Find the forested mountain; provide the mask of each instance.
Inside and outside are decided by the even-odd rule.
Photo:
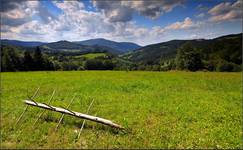
[[[59,42],[54,42],[45,44],[41,46],[41,48],[44,52],[45,51],[53,53],[52,52],[58,53],[56,52],[69,53],[75,53],[79,54],[92,53],[103,52],[107,52],[113,54],[120,54],[120,52],[118,50],[110,48],[111,47],[100,46],[96,45],[92,46],[90,46],[79,44],[73,42],[65,41],[57,41]]]
[[[86,44],[82,44],[82,42],[78,42],[60,41],[47,43],[41,42],[30,42],[26,41],[10,40],[1,40],[1,44],[3,45],[16,46],[22,47],[26,49],[30,50],[36,47],[36,46],[40,46],[41,50],[52,53],[60,52],[63,53],[81,53],[100,52],[108,52],[114,54],[121,54],[130,50],[134,50],[136,48],[141,47],[133,43],[125,42],[118,43],[116,42],[105,40],[107,42],[102,44],[100,43],[99,42],[95,44],[87,44],[88,42],[83,42],[86,43]],[[98,41],[94,39],[93,42]],[[109,44],[110,42],[110,46]]]
[[[169,61],[174,59],[177,53],[177,49],[183,45],[184,44],[189,42],[194,47],[199,49],[203,59],[207,61],[218,63],[214,61],[223,61],[231,62],[235,64],[240,65],[241,64],[242,56],[242,49],[241,45],[242,41],[242,34],[231,34],[233,35],[229,35],[207,40],[203,39],[191,40],[174,40],[146,46],[125,54],[124,53],[123,58],[125,58],[130,61],[145,65],[154,65]]]
[[[93,39],[82,41],[78,41],[74,42],[79,44],[92,46],[96,45],[110,47],[119,51],[121,52],[119,53],[122,53],[137,49],[141,47],[137,44],[129,42],[117,42],[109,40],[108,40],[101,38],[96,38],[98,39]]]
[[[138,63],[151,64],[158,64],[161,58],[167,59],[168,58],[172,58],[175,56],[177,48],[178,48],[187,41],[181,40],[171,40],[173,41],[165,42],[157,44],[150,45],[143,47],[140,48],[131,52],[129,52],[123,55],[124,58],[126,58],[131,61]]]
[[[17,46],[30,47],[34,47],[39,46],[45,44],[44,42],[32,41],[25,41],[13,40],[3,39],[2,41],[1,39],[1,44],[4,45],[10,45]]]
[[[60,50],[58,51],[65,50],[73,50],[77,49],[76,50],[84,48],[87,48],[82,45],[74,43],[67,41],[63,40],[65,41],[61,41],[53,42],[42,45],[42,47],[46,47],[47,49]]]

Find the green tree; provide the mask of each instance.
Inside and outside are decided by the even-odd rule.
[[[8,53],[5,53],[4,55],[3,53],[1,67],[1,71],[5,72],[6,71],[15,71],[14,65],[11,61],[11,59]]]
[[[53,62],[51,61],[47,58],[45,58],[44,61],[44,70],[55,70]]]
[[[115,64],[110,60],[105,60],[103,63],[104,69],[107,70],[113,70],[115,66]]]
[[[189,43],[185,43],[185,44],[181,46],[178,50],[176,57],[176,68],[180,70],[185,70],[196,71],[202,68],[202,62],[200,53],[198,49],[191,47],[193,46]]]
[[[34,53],[34,66],[35,64],[34,70],[44,70],[44,64],[45,64],[43,56],[39,47],[37,47]]]
[[[30,53],[31,52],[26,51],[24,52],[23,65],[23,69],[27,71],[30,71],[34,69],[34,61]]]
[[[87,60],[84,65],[84,68],[88,70],[104,70],[104,66],[102,61],[97,59],[89,59],[91,60]]]
[[[216,71],[225,72],[234,72],[241,71],[242,70],[240,65],[234,64],[235,63],[224,61],[226,60],[221,60],[218,64],[216,70]]]
[[[3,52],[2,58],[1,62],[2,60],[1,66],[2,70],[0,71],[19,71],[21,68],[21,63],[20,58],[19,58],[17,53],[16,53],[15,49],[10,47],[11,48],[7,47],[5,48],[4,48],[2,52]]]

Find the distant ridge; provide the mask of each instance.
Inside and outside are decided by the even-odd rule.
[[[47,43],[43,42],[35,41],[24,41],[14,40],[2,39],[1,42],[2,45],[10,45],[17,46],[32,47],[39,46]]]
[[[55,52],[64,52],[64,51],[68,53],[73,53],[71,52],[80,53],[87,53],[102,52],[106,52],[114,54],[120,54],[120,52],[118,50],[110,48],[110,47],[96,45],[92,46],[79,44],[74,42],[64,41],[59,41],[55,42],[49,43],[42,45],[41,44],[41,49],[46,50],[44,51]]]
[[[137,44],[130,42],[117,42],[109,40],[107,40],[103,38],[96,38],[98,39],[93,39],[82,41],[76,41],[75,43],[81,44],[84,45],[95,46],[93,45],[105,46],[110,47],[119,51],[122,53],[134,50],[140,48],[141,46]]]
[[[46,43],[48,42],[29,41],[10,40],[6,39],[1,40],[1,44],[4,45],[20,46],[25,47],[32,47],[41,46],[46,48],[44,49],[47,49],[52,50],[50,49],[61,50],[75,49],[77,50],[84,49],[88,50],[92,49],[96,49],[100,48],[103,50],[105,49],[109,51],[110,52],[117,54],[120,54],[137,49],[142,47],[134,43],[128,42],[116,42],[100,38],[98,39],[92,39],[83,41],[69,42],[71,41],[61,40],[61,41]]]

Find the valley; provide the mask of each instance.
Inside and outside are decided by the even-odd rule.
[[[32,56],[38,45],[38,47],[46,58],[48,60],[52,63],[52,70],[90,70],[85,66],[87,58],[81,56],[89,54],[93,60],[94,68],[97,66],[96,70],[136,70],[159,71],[180,70],[183,68],[178,68],[176,58],[179,49],[186,44],[190,44],[195,50],[195,52],[199,54],[199,58],[201,62],[201,66],[195,69],[197,70],[214,71],[240,71],[242,66],[242,55],[241,48],[242,34],[233,34],[211,39],[179,40],[175,40],[144,46],[142,47],[134,43],[122,42],[118,42],[102,39],[94,39],[83,41],[77,41],[73,42],[65,41],[61,41],[48,43],[38,42],[29,42],[5,40],[1,40],[2,44],[2,58],[11,48],[11,51],[15,51],[15,55],[20,57],[18,61],[21,61],[25,51],[30,52]],[[108,63],[111,67],[103,67],[104,63]],[[95,58],[96,54],[101,56]],[[22,69],[15,68],[14,70],[20,70]]]

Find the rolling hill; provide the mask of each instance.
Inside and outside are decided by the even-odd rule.
[[[75,49],[77,50],[83,48],[87,48],[81,45],[77,44],[67,41],[58,41],[56,42],[49,43],[42,45],[42,47],[46,47],[48,49],[59,50],[57,51],[66,50],[75,50]]]
[[[210,58],[209,57],[219,57],[222,59],[226,59],[227,61],[231,61],[237,64],[241,64],[242,57],[241,56],[242,51],[241,53],[242,47],[241,49],[242,34],[231,34],[233,35],[229,35],[220,37],[214,39],[210,39],[206,40],[207,39],[185,40],[174,40],[145,46],[131,52],[126,53],[122,57],[133,62],[142,64],[146,64],[151,65],[160,63],[161,61],[165,61],[169,59],[174,59],[176,55],[177,51],[178,48],[184,44],[184,43],[189,42],[195,47],[200,48],[205,57],[208,57],[208,58],[205,59],[212,59]]]
[[[117,50],[121,53],[123,53],[137,49],[141,47],[141,46],[138,45],[134,43],[128,42],[117,42],[109,40],[108,40],[101,38],[96,38],[98,39],[93,39],[82,41],[77,41],[73,43],[83,44],[82,45],[94,46],[96,45],[101,46],[112,47],[110,48],[115,49]]]
[[[140,47],[139,45],[133,43],[125,42],[119,42],[121,43],[105,40],[100,40],[96,39],[78,42],[71,42],[63,40],[64,41],[50,42],[52,43],[36,42],[23,41],[13,40],[9,40],[3,39],[5,40],[1,40],[1,45],[5,45],[16,46],[24,48],[30,50],[39,45],[41,49],[47,52],[64,52],[68,53],[77,52],[85,53],[94,52],[106,52],[114,54],[121,54],[131,50],[133,50]]]
[[[163,63],[163,62],[172,60],[175,58],[178,48],[187,42],[189,42],[195,47],[200,48],[204,60],[209,61],[213,61],[217,60],[216,64],[220,61],[225,61],[239,65],[241,64],[242,56],[241,57],[242,51],[241,43],[242,41],[242,34],[232,34],[230,35],[222,36],[217,38],[211,39],[180,40],[173,40],[165,42],[149,45],[142,47],[133,43],[125,42],[116,42],[103,39],[94,39],[83,41],[76,42],[62,41],[54,42],[50,43],[38,42],[28,42],[12,40],[1,40],[1,45],[9,45],[21,47],[21,49],[35,49],[35,46],[40,46],[41,50],[51,53],[64,53],[70,55],[77,55],[89,53],[93,53],[106,52],[117,55],[123,54],[120,58],[130,62],[138,64],[151,65],[155,65]],[[131,51],[129,50],[134,49]]]
[[[41,46],[41,49],[45,50],[43,51],[54,52],[58,52],[75,53],[93,53],[102,52],[106,52],[114,54],[120,54],[120,52],[115,49],[110,48],[110,47],[94,45],[94,46],[83,45],[72,42],[66,41],[57,41],[59,42],[54,42],[45,44]]]
[[[1,44],[4,45],[11,45],[15,46],[30,47],[34,47],[39,46],[47,43],[35,41],[25,41],[13,40],[3,39],[2,41],[1,39]]]
[[[196,50],[200,56],[198,58],[202,63],[200,70],[217,71],[240,71],[242,67],[242,34],[233,34],[231,35],[223,36],[213,39],[206,39],[184,40],[174,40],[166,42],[145,46],[127,53],[123,54],[119,51],[105,46],[95,45],[89,46],[67,41],[61,41],[43,44],[39,46],[41,50],[45,53],[45,57],[49,58],[52,62],[57,64],[56,70],[61,68],[68,70],[75,68],[80,69],[84,68],[84,63],[87,59],[87,57],[80,56],[83,55],[88,54],[89,58],[95,59],[97,55],[101,55],[101,53],[105,53],[105,55],[109,55],[112,60],[108,60],[118,69],[125,70],[125,69],[134,70],[150,70],[163,71],[176,69],[176,63],[175,59],[178,49],[184,44],[188,42],[191,43],[192,46],[197,48]],[[18,59],[19,61],[23,60],[24,52],[27,50],[33,54],[37,47],[33,46],[15,46],[11,44],[5,43],[1,43],[2,56],[5,60],[5,64],[12,61],[12,57]],[[19,66],[19,63],[13,63],[14,65]],[[96,61],[108,61],[106,60],[100,60],[100,58]],[[67,59],[70,62],[67,65]]]

